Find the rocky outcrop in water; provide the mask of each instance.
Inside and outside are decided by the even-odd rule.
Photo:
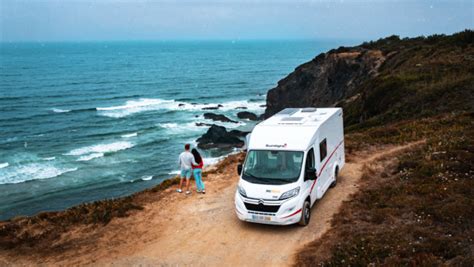
[[[204,110],[216,110],[224,106],[220,104],[216,105],[218,106],[205,107],[201,109]]]
[[[242,111],[237,113],[237,117],[240,119],[246,119],[250,120],[255,121],[259,119],[257,115],[251,112],[246,111]]]
[[[244,146],[244,142],[238,137],[242,136],[243,132],[235,130],[230,132],[227,131],[225,127],[214,125],[212,125],[207,132],[197,139],[198,144],[198,148],[204,149],[217,148],[230,148],[239,147],[239,148]]]
[[[376,75],[381,65],[385,60],[385,57],[380,50],[372,49],[367,49],[361,47],[341,48],[320,54],[311,61],[301,65],[293,72],[283,79],[279,81],[277,86],[267,92],[267,104],[265,113],[265,117],[269,117],[283,109],[289,107],[329,107],[348,96],[353,95],[360,85],[365,81]]]
[[[200,122],[196,122],[195,125],[199,127],[205,127],[203,126],[208,127],[209,127],[215,124],[204,123]]]
[[[242,137],[248,136],[247,135],[251,132],[249,131],[245,131],[235,130],[231,130],[230,133],[235,136]]]
[[[224,122],[239,123],[236,121],[232,120],[228,118],[224,115],[220,114],[209,113],[205,113],[204,116],[205,119],[211,119],[211,120]]]

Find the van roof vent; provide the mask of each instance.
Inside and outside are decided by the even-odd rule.
[[[300,111],[303,113],[311,113],[316,111],[318,109],[316,108],[304,108]]]
[[[280,120],[282,121],[288,121],[295,122],[300,121],[304,118],[302,117],[285,117]]]
[[[290,116],[296,113],[300,109],[296,108],[287,108],[285,109],[284,109],[276,114],[274,115],[285,115]]]

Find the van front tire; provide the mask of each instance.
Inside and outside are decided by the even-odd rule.
[[[311,217],[311,205],[309,201],[310,200],[305,200],[305,201],[302,208],[302,213],[301,218],[299,224],[299,225],[304,226],[308,225]]]
[[[339,170],[337,166],[334,173],[334,180],[331,184],[330,187],[333,188],[337,185],[337,179]]]

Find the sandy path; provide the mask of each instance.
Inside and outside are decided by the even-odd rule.
[[[131,265],[140,266],[155,265],[201,265],[212,266],[223,265],[281,266],[292,264],[294,254],[303,244],[318,238],[329,229],[332,216],[337,212],[343,201],[348,199],[358,188],[363,166],[382,157],[393,155],[422,142],[417,142],[402,146],[385,148],[381,150],[365,152],[346,164],[341,173],[336,187],[328,191],[324,197],[313,206],[310,224],[306,227],[294,226],[272,226],[252,224],[239,221],[234,213],[233,197],[238,179],[234,164],[229,165],[223,173],[210,175],[207,179],[207,195],[199,195],[194,193],[190,196],[176,193],[169,189],[165,192],[170,194],[162,200],[148,204],[144,211],[138,212],[126,218],[115,219],[105,227],[96,230],[78,229],[63,236],[63,240],[73,239],[78,235],[85,234],[95,237],[93,244],[79,245],[76,250],[69,250],[60,255],[38,258],[9,257],[4,258],[5,263],[28,265],[32,263],[51,265],[69,265],[73,264],[86,265],[112,265],[116,266]]]

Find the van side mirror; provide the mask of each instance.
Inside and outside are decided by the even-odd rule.
[[[237,171],[238,175],[241,175],[243,167],[242,164],[238,164],[237,167]]]
[[[316,169],[314,168],[310,168],[305,170],[305,174],[304,181],[311,180],[315,180],[317,178]]]

